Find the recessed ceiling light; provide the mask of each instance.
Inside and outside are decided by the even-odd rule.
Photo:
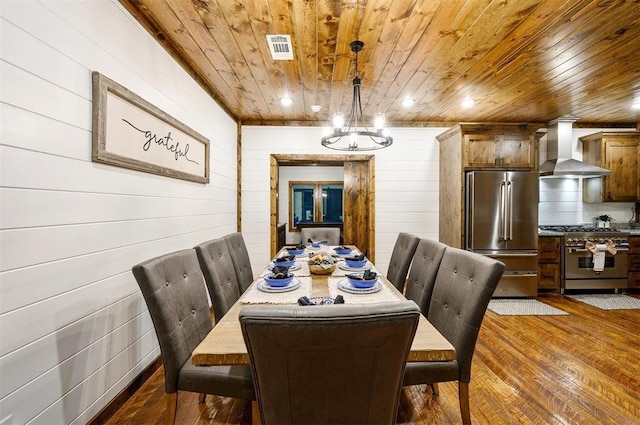
[[[461,103],[464,108],[469,108],[474,106],[475,105],[475,101],[473,99],[467,98],[466,97]]]
[[[636,110],[640,110],[640,101],[635,101],[637,102],[634,102],[631,106],[632,109]]]
[[[285,96],[285,97],[280,98],[280,104],[283,106],[289,106],[293,103],[293,99]]]
[[[406,108],[411,107],[415,104],[415,99],[408,97],[402,100],[402,106]]]
[[[316,104],[312,105],[311,104],[311,109],[312,111],[317,113],[318,112],[321,110],[321,106]]]

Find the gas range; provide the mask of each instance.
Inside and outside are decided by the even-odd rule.
[[[628,233],[611,228],[600,228],[581,226],[539,226],[540,230],[562,233],[561,272],[561,291],[570,290],[615,289],[616,292],[627,287],[627,269]],[[612,242],[615,247],[610,247]]]
[[[602,228],[574,225],[573,226],[567,225],[545,225],[539,226],[539,230],[556,232],[564,234],[564,246],[579,247],[584,247],[587,242],[592,242],[596,244],[604,244],[611,240],[617,247],[621,247],[628,246],[628,233],[612,228]]]

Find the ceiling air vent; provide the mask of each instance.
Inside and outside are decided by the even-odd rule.
[[[293,54],[291,42],[291,39],[289,35],[266,35],[266,36],[273,60],[293,60]]]

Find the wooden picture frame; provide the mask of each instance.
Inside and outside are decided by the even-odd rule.
[[[206,184],[210,181],[209,159],[210,153],[210,143],[208,139],[127,89],[94,70],[92,74],[93,105],[92,110],[92,161],[159,175]]]

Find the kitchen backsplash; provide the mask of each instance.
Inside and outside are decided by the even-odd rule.
[[[614,218],[614,224],[627,224],[632,219],[634,203],[609,202],[603,203],[582,203],[582,182],[578,179],[540,179],[539,225],[566,224],[594,224],[594,217],[605,214]]]
[[[600,203],[583,203],[582,198],[582,181],[576,178],[542,178],[540,182],[539,225],[546,225],[561,224],[565,225],[580,224],[594,224],[594,217],[605,214],[614,218],[614,225],[621,224],[627,225],[634,216],[633,210],[635,203],[610,202]],[[582,148],[579,138],[584,136],[602,131],[623,131],[623,129],[593,128],[580,128],[574,127],[572,133],[572,144],[573,158],[582,160]],[[546,135],[540,139],[540,163],[544,162],[546,158]],[[625,130],[634,131],[633,127]]]

